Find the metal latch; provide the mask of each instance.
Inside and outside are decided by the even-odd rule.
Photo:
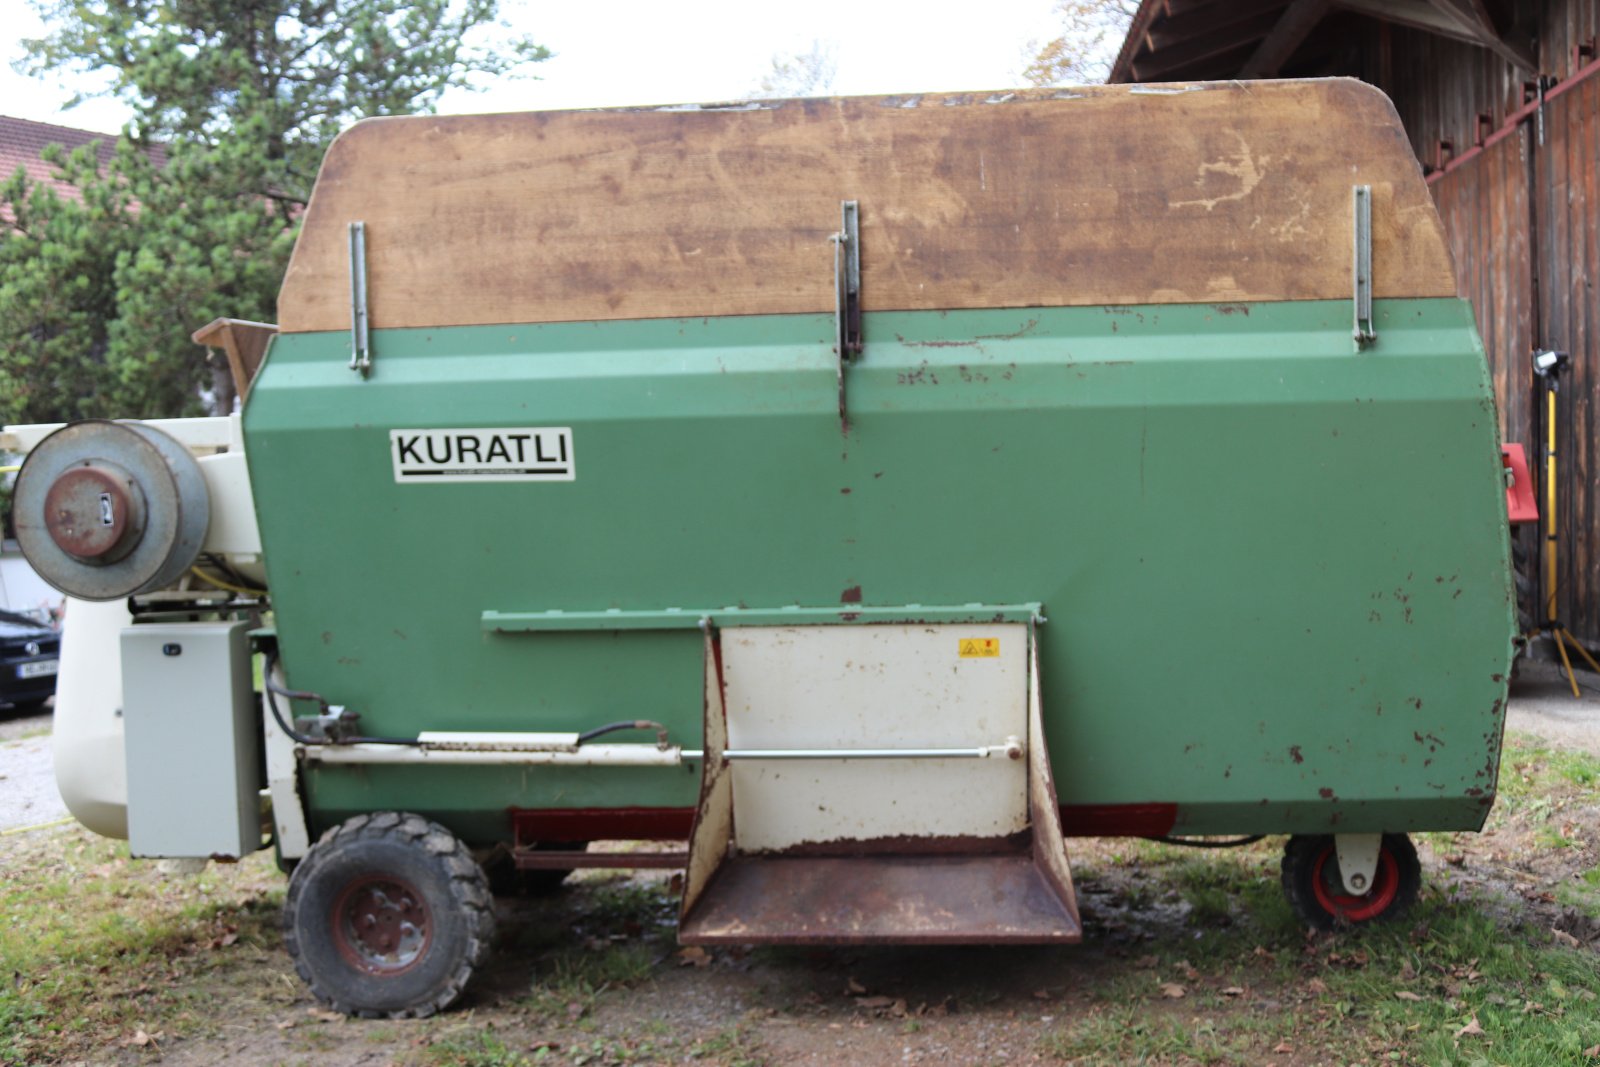
[[[1377,339],[1373,321],[1373,278],[1372,255],[1371,187],[1367,185],[1353,186],[1353,285],[1354,319],[1353,335],[1358,352],[1374,344]]]
[[[841,201],[841,231],[830,238],[835,244],[834,270],[835,274],[835,295],[838,410],[841,421],[847,423],[845,371],[847,362],[853,362],[863,349],[860,292],[861,286],[859,226],[859,202],[852,200]]]
[[[348,248],[351,306],[351,356],[349,367],[364,379],[370,370],[372,364],[369,344],[366,251],[364,222],[354,221],[348,225]]]

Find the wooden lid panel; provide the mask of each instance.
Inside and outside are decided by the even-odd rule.
[[[833,310],[833,245],[841,199],[860,201],[865,311],[1340,299],[1351,293],[1351,186],[1373,186],[1375,292],[1378,297],[1454,296],[1455,284],[1440,223],[1393,107],[1377,89],[1349,79],[1320,81],[1083,88],[998,94],[764,102],[741,109],[640,109],[367,120],[343,133],[327,154],[280,297],[280,326],[285,333],[349,329],[348,222],[366,223],[370,318],[373,328],[821,312]]]

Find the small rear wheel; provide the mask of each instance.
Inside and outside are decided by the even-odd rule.
[[[1286,845],[1281,869],[1283,890],[1294,911],[1308,926],[1325,930],[1394,919],[1404,914],[1414,902],[1420,887],[1420,866],[1414,846],[1405,834],[1384,833],[1370,889],[1359,895],[1351,895],[1344,886],[1333,835],[1295,835]]]
[[[495,925],[487,878],[464,845],[445,828],[416,815],[386,812],[355,817],[326,832],[293,870],[284,908],[285,944],[297,970],[317,997],[335,1011],[365,1017],[422,1018],[453,1004],[488,953]]]

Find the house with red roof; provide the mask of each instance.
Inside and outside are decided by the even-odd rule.
[[[112,158],[119,134],[96,132],[19,118],[0,115],[0,181],[7,180],[20,168],[26,173],[30,183],[39,183],[52,188],[62,197],[76,200],[80,195],[75,187],[57,177],[56,169],[42,157],[48,145],[59,144],[69,152],[86,145],[95,144],[100,165],[105,166]],[[10,214],[4,204],[0,204],[0,222],[10,223]],[[149,149],[158,161],[166,155],[160,145]]]

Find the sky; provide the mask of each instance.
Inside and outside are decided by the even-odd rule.
[[[832,93],[846,95],[1009,88],[1020,84],[1029,44],[1057,34],[1051,0],[986,0],[958,4],[937,0],[803,0],[779,5],[768,0],[598,0],[561,3],[503,0],[502,17],[555,52],[557,57],[532,67],[538,79],[505,79],[483,91],[448,93],[439,110],[450,113],[722,101],[750,96],[777,55],[805,53],[818,41],[831,45],[838,61]],[[37,80],[16,74],[10,65],[25,55],[22,39],[40,34],[41,26],[27,0],[0,0],[0,114],[113,133],[128,119],[128,111],[111,99],[93,99],[67,112],[59,109],[76,91],[99,88],[94,83]]]

